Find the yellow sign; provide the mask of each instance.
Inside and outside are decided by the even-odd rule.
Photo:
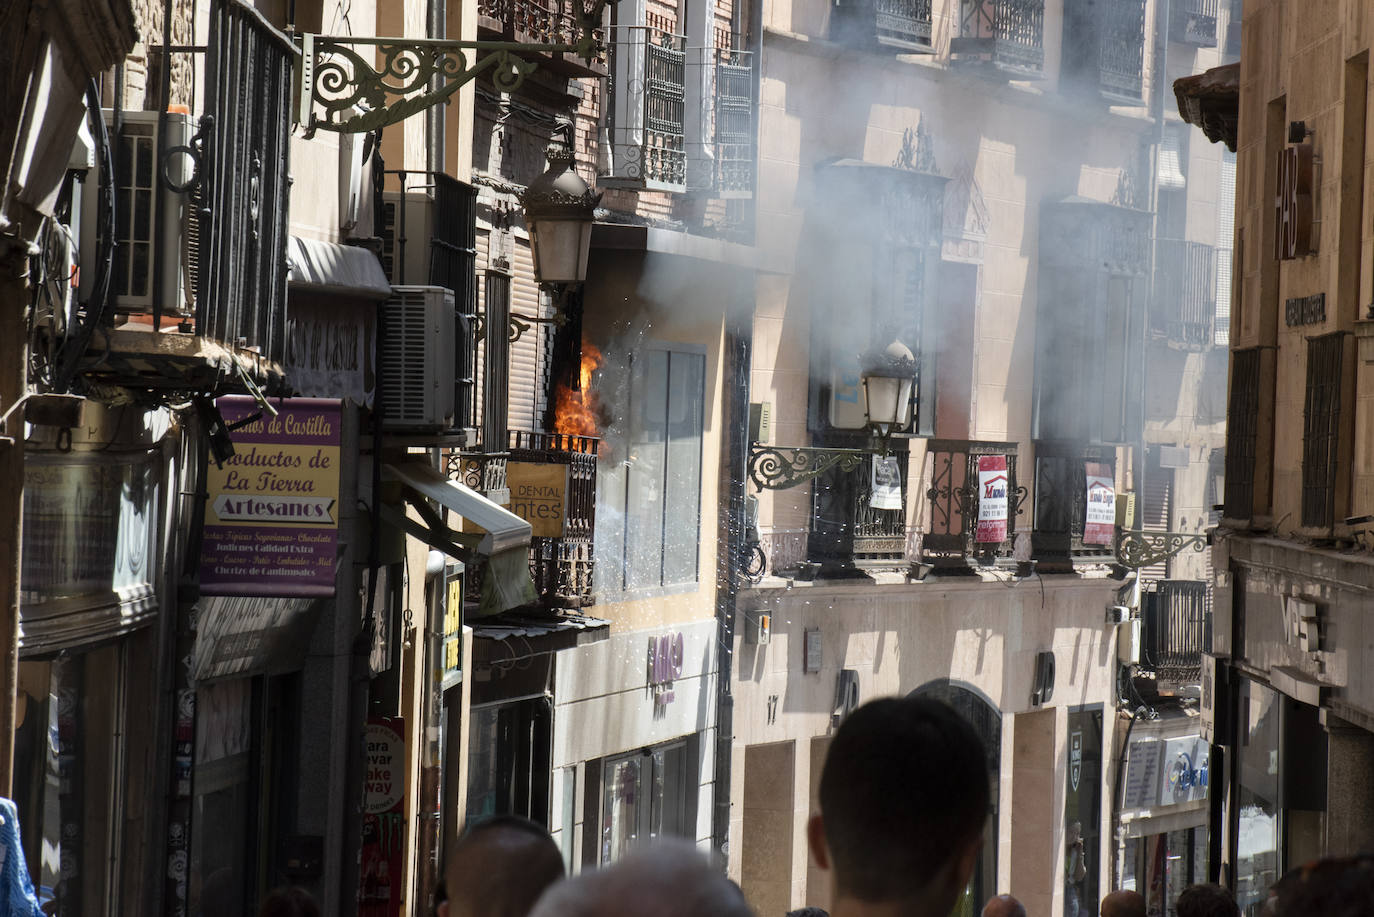
[[[451,573],[447,585],[447,598],[443,622],[443,687],[447,688],[460,679],[462,664],[461,654],[463,587],[463,574],[460,567],[457,573]]]
[[[565,535],[568,466],[562,464],[509,462],[507,466],[507,481],[511,497],[509,510],[532,525],[532,536],[559,538]]]

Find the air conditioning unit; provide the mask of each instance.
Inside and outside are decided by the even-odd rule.
[[[110,292],[117,311],[135,313],[152,312],[159,301],[164,314],[179,316],[191,315],[199,259],[198,204],[189,192],[171,190],[157,173],[158,151],[163,151],[163,175],[180,188],[194,177],[194,160],[183,153],[166,156],[167,149],[189,147],[197,125],[189,114],[167,113],[165,137],[158,138],[158,112],[134,111],[123,113],[122,136],[114,136],[113,111],[103,111],[117,163],[114,187],[116,204],[115,247]],[[83,184],[80,244],[82,298],[89,298],[98,272],[100,249],[98,242],[100,169],[99,160]],[[161,214],[155,204],[161,197]]]
[[[455,301],[452,292],[442,286],[392,286],[392,296],[383,304],[382,317],[384,325],[380,360],[381,406],[384,428],[389,430],[436,431],[451,429],[454,424]]]

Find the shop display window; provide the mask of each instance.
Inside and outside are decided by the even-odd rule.
[[[600,861],[602,865],[614,862],[641,843],[658,836],[692,837],[695,829],[697,791],[693,742],[681,741],[606,760],[602,772]]]

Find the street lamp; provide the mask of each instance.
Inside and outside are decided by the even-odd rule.
[[[535,278],[541,285],[569,285],[585,283],[595,209],[602,196],[591,189],[575,170],[571,138],[571,125],[564,125],[565,141],[562,145],[551,145],[546,152],[548,168],[529,184],[521,199],[529,234]]]
[[[864,396],[867,427],[877,435],[876,447],[864,449],[814,447],[777,447],[751,443],[749,458],[748,474],[759,489],[786,489],[808,481],[832,469],[848,472],[856,470],[868,456],[888,454],[891,434],[907,429],[911,422],[913,390],[916,382],[918,364],[911,350],[897,339],[883,349],[872,351],[863,358],[860,380]]]

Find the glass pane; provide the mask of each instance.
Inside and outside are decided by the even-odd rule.
[[[662,585],[665,465],[668,418],[668,353],[661,351],[649,351],[636,356],[631,388],[631,405],[632,427],[629,447],[626,509],[627,588],[636,589]]]
[[[633,757],[608,762],[603,777],[603,804],[601,861],[603,865],[616,861],[639,841],[640,802],[642,789],[641,759]]]
[[[1100,829],[1102,714],[1100,710],[1070,712],[1068,720],[1069,740],[1069,758],[1066,779],[1064,878],[1064,917],[1092,917],[1096,915],[1099,896],[1099,863],[1096,854],[1100,847]]]
[[[698,578],[698,556],[700,540],[700,489],[702,474],[702,443],[705,355],[673,353],[670,361],[668,382],[667,481],[665,489],[663,581],[664,585],[696,582]]]
[[[1243,740],[1238,752],[1239,775],[1236,884],[1237,902],[1248,917],[1258,914],[1268,895],[1268,888],[1279,878],[1278,831],[1278,769],[1279,705],[1276,692],[1247,681],[1241,696]]]
[[[497,757],[499,744],[498,735],[499,707],[486,707],[472,710],[469,722],[469,745],[466,820],[467,826],[496,814],[499,789]]]
[[[693,789],[687,785],[687,745],[679,744],[671,747],[655,750],[653,754],[654,772],[654,793],[652,801],[651,832],[653,836],[664,835],[691,838],[693,827],[687,824],[688,795]]]
[[[594,549],[595,554],[594,587],[598,593],[619,592],[626,586],[626,547],[625,543],[628,476],[628,465],[614,455],[611,461],[598,460],[597,499]]]

